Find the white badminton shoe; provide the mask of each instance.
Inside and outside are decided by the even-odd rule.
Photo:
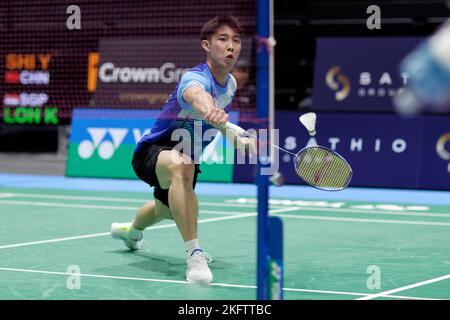
[[[211,256],[207,253],[200,250],[201,249],[196,249],[192,254],[187,256],[187,260],[186,279],[189,282],[195,282],[199,283],[208,284],[212,282],[213,278],[212,272],[210,270],[208,265],[212,260]]]
[[[112,223],[111,228],[111,234],[112,238],[116,239],[120,239],[123,240],[125,245],[131,250],[138,250],[143,236],[142,232],[137,235],[139,236],[135,239],[130,238],[131,223],[127,223]]]

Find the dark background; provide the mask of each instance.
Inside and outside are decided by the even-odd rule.
[[[295,110],[302,102],[308,105],[306,98],[311,96],[313,80],[316,39],[320,37],[338,37],[425,36],[430,34],[449,17],[449,11],[446,0],[410,0],[406,1],[398,0],[372,1],[365,0],[353,1],[344,0],[338,1],[310,0],[297,2],[294,6],[288,1],[275,1],[275,37],[277,41],[275,63],[276,83],[276,108]],[[371,15],[366,13],[366,8],[371,5],[378,5],[381,10],[381,29],[369,30],[366,26],[366,19]],[[292,74],[297,76],[293,79]]]

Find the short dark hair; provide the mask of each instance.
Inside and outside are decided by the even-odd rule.
[[[201,40],[209,40],[214,33],[222,26],[227,26],[240,35],[242,34],[242,29],[240,25],[239,21],[236,17],[229,15],[224,15],[222,16],[217,16],[205,23],[202,28],[200,35]]]

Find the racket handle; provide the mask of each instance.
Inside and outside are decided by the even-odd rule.
[[[236,131],[238,134],[242,135],[246,134],[246,130],[245,130],[239,126],[230,122],[227,122],[225,125],[226,128],[229,129]]]

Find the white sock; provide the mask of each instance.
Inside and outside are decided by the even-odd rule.
[[[200,248],[198,239],[195,239],[191,240],[184,242],[187,254],[190,256],[194,253],[194,254],[197,252],[202,252],[201,248]]]
[[[141,240],[143,230],[140,230],[133,227],[133,222],[132,224],[129,233],[130,239],[137,240]]]

